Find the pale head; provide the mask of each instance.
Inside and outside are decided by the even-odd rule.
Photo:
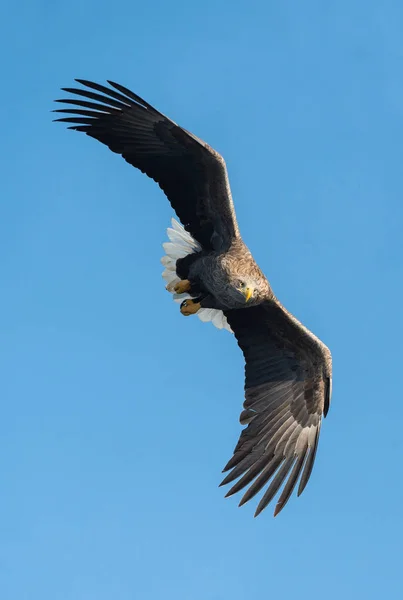
[[[241,277],[234,282],[233,283],[235,288],[238,293],[242,295],[243,302],[246,304],[253,304],[257,302],[263,298],[264,291],[266,286],[263,286],[261,281],[248,277]]]

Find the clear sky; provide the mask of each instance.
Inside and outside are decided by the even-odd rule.
[[[68,2],[23,0],[1,8],[2,93],[0,234],[1,394],[0,455],[0,600],[243,600],[247,598],[395,600],[402,597],[402,391],[402,276],[403,4],[398,1],[283,2],[219,0],[155,2],[74,0]],[[97,142],[52,123],[52,102],[75,77],[121,82],[215,147],[226,158],[241,231],[281,301],[332,349],[334,374],[333,404],[324,425],[314,473],[302,497],[293,497],[280,516],[273,520],[273,505],[253,520],[255,501],[237,509],[238,497],[225,500],[218,482],[240,433],[238,418],[243,400],[243,358],[232,336],[194,318],[184,319],[164,288],[159,260],[172,211],[160,188]]]

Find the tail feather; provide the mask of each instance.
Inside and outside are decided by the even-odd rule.
[[[172,227],[167,229],[167,233],[170,241],[163,243],[163,247],[166,253],[160,260],[165,269],[162,274],[165,281],[167,290],[173,293],[173,298],[175,302],[181,303],[186,299],[191,297],[188,293],[180,294],[174,293],[174,287],[180,280],[176,273],[176,261],[190,254],[201,250],[200,244],[174,219],[171,220]],[[219,310],[201,308],[197,313],[201,321],[206,322],[210,321],[219,329],[226,329],[231,332],[232,331],[223,312]]]

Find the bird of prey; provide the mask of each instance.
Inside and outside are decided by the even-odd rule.
[[[332,378],[332,363],[330,350],[281,304],[242,239],[236,218],[225,161],[214,149],[158,111],[136,94],[119,84],[108,80],[109,87],[86,80],[76,79],[81,87],[61,89],[73,96],[56,101],[68,106],[54,111],[70,115],[55,120],[72,124],[69,128],[84,133],[100,142],[157,182],[167,197],[182,224],[173,221],[168,233],[170,241],[164,244],[166,254],[163,259],[168,290],[174,293],[184,316],[198,314],[203,321],[211,320],[218,327],[232,331],[245,357],[245,398],[239,422],[246,426],[242,431],[232,456],[222,472],[228,472],[221,485],[233,483],[227,497],[247,487],[240,504],[244,504],[264,488],[255,516],[263,510],[283,485],[275,510],[275,515],[281,511],[298,483],[298,496],[302,493],[311,475],[317,449],[322,419],[327,414],[331,398]]]

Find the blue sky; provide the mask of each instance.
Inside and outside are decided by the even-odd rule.
[[[251,598],[398,599],[402,594],[402,401],[400,381],[403,326],[401,313],[402,275],[403,5],[397,1],[283,2],[185,2],[23,1],[2,8],[2,182],[0,213],[1,338],[0,355],[2,414],[0,429],[0,587],[2,600],[215,600]],[[332,349],[334,370],[333,404],[324,425],[314,473],[305,492],[273,520],[273,506],[253,520],[254,504],[237,509],[238,497],[224,500],[220,472],[237,442],[243,393],[243,361],[233,337],[193,318],[184,319],[164,289],[159,261],[172,210],[157,186],[98,143],[51,122],[52,101],[75,77],[122,82],[215,147],[226,157],[241,232],[282,302]]]

